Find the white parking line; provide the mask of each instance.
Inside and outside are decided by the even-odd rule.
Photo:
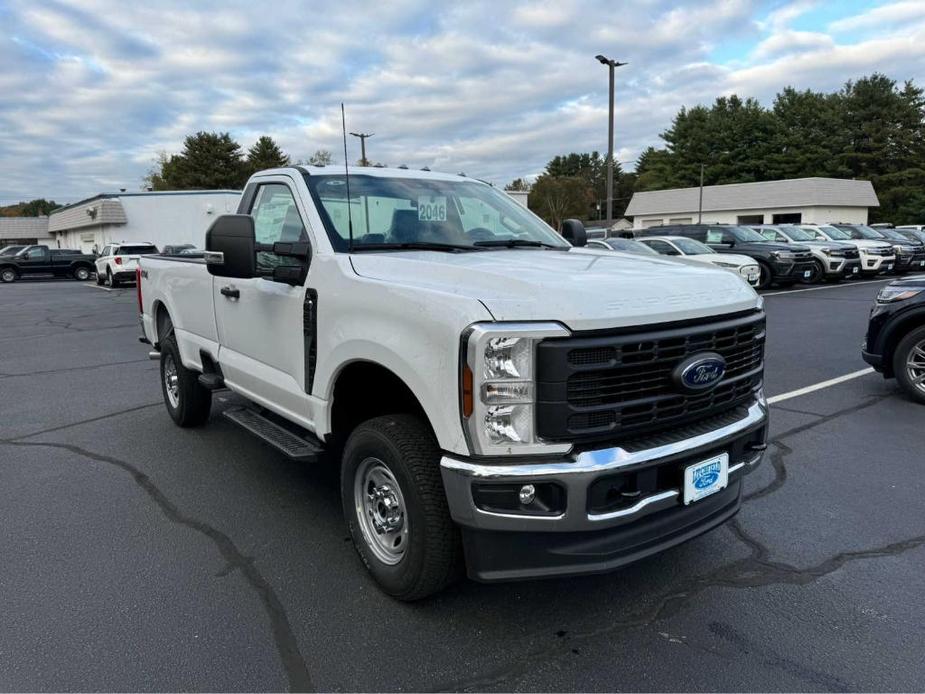
[[[856,286],[873,283],[889,282],[901,279],[908,279],[925,277],[925,274],[913,274],[915,275],[893,276],[887,278],[868,280],[858,280],[847,283],[805,288],[772,292],[762,294],[762,296],[771,296],[821,290],[851,287]]]
[[[773,404],[804,395],[848,381],[874,372],[874,368],[866,368],[861,370],[847,374],[796,390],[773,396],[767,399],[768,404]]]
[[[98,285],[94,282],[89,282],[82,284],[84,286],[109,292],[113,290],[106,286],[102,285]]]

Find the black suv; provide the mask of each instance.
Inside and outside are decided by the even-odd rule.
[[[911,240],[896,230],[883,228],[875,229],[866,225],[838,223],[831,225],[846,232],[854,239],[863,239],[884,241],[893,245],[896,256],[895,266],[893,272],[897,274],[904,274],[914,270],[925,270],[925,245],[918,241]]]
[[[812,254],[809,247],[769,241],[752,229],[742,226],[723,224],[684,224],[651,227],[637,231],[637,236],[670,235],[677,235],[695,239],[704,243],[720,253],[733,253],[748,256],[756,260],[761,272],[757,289],[767,288],[772,282],[785,286],[811,278],[815,269]]]
[[[925,403],[925,279],[910,279],[896,280],[881,290],[871,311],[862,357],[868,363],[887,378],[895,377],[905,391],[918,402]]]

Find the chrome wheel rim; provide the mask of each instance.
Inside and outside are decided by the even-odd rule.
[[[409,539],[409,525],[406,513],[404,499],[397,481],[392,473],[380,459],[370,457],[363,460],[357,469],[354,485],[354,495],[357,518],[362,534],[367,545],[377,559],[386,565],[395,565],[403,559]]]
[[[168,354],[164,359],[163,376],[166,396],[172,408],[176,408],[179,406],[180,394],[178,372],[176,364],[172,355]]]
[[[906,356],[906,368],[907,376],[911,384],[920,391],[925,393],[925,338],[914,345]]]
[[[11,271],[4,271],[0,277],[2,277],[3,281],[7,282],[11,282],[15,277],[15,274]]]
[[[88,271],[84,269],[78,269],[76,273],[77,279],[80,280],[84,280],[88,279],[89,275]]]

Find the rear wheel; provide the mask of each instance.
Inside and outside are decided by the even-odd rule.
[[[80,281],[84,281],[88,280],[90,276],[90,272],[88,268],[84,267],[79,267],[74,270],[73,275],[75,279]]]
[[[893,370],[898,382],[907,394],[916,401],[925,404],[925,325],[912,331],[903,338],[896,347],[893,358]]]
[[[211,406],[211,392],[199,383],[197,373],[183,366],[174,336],[170,336],[160,343],[161,358],[160,365],[161,382],[165,406],[176,424],[182,427],[193,427],[203,424],[209,417]]]
[[[114,277],[110,268],[107,268],[106,279],[106,285],[110,287],[110,288],[114,288],[118,287],[118,281]]]
[[[0,272],[0,280],[4,283],[10,283],[14,282],[17,278],[17,274],[15,270],[11,268],[3,268]]]
[[[358,426],[350,435],[345,446],[341,471],[341,496],[349,532],[362,561],[383,590],[397,599],[408,601],[424,598],[444,588],[459,576],[463,564],[459,531],[450,517],[439,468],[440,454],[435,438],[427,425],[414,415],[399,414],[374,418]]]
[[[96,282],[97,286],[101,286],[103,285],[105,280],[105,276],[98,271],[96,273]]]

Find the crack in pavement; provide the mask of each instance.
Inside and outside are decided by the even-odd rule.
[[[84,371],[138,363],[148,362],[151,359],[146,358],[123,361],[110,362],[102,364],[60,368],[61,369],[54,369],[12,374],[4,373],[0,373],[0,379],[21,377],[43,375],[56,374],[74,371]]]
[[[163,401],[159,401],[123,409],[116,412],[109,413],[84,420],[61,425],[16,436],[0,439],[0,443],[7,442],[15,442],[41,435],[59,431],[85,424],[92,423],[153,407],[161,405]]]
[[[696,596],[710,588],[755,588],[776,585],[806,585],[838,570],[850,562],[888,556],[896,556],[925,545],[925,534],[875,548],[842,552],[826,559],[816,565],[805,568],[768,560],[769,550],[756,539],[748,535],[736,518],[727,525],[750,550],[750,556],[718,568],[703,576],[685,580],[663,594],[653,606],[627,618],[609,622],[604,626],[582,632],[568,632],[568,639],[562,638],[545,644],[521,656],[517,662],[480,676],[435,688],[436,691],[471,690],[484,690],[503,683],[506,690],[514,690],[519,678],[534,666],[573,655],[572,650],[586,642],[593,643],[601,637],[618,630],[647,627],[677,614]],[[785,669],[792,674],[827,689],[831,688],[848,689],[846,684],[829,674],[816,672],[792,662]]]
[[[212,542],[226,563],[226,567],[219,572],[227,574],[232,570],[238,570],[260,600],[269,619],[276,648],[287,677],[290,691],[308,691],[314,689],[311,677],[284,607],[271,584],[256,567],[252,557],[245,555],[228,535],[203,521],[184,514],[156,485],[150,477],[132,464],[111,456],[93,452],[73,444],[20,441],[7,439],[0,440],[0,444],[25,447],[49,447],[67,451],[76,455],[121,469],[129,474],[135,482],[149,497],[169,521],[197,532]]]

